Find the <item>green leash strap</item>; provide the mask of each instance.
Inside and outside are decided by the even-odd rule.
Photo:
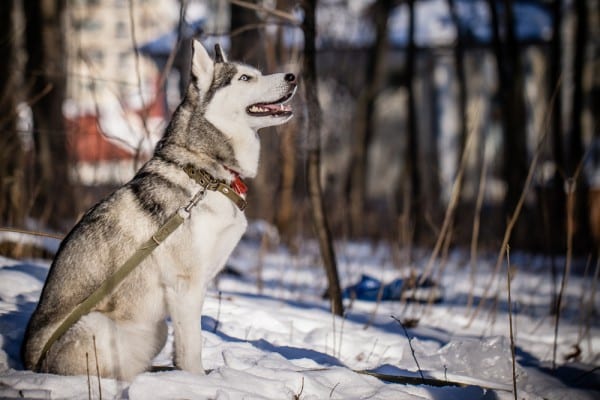
[[[83,316],[91,311],[93,307],[109,294],[145,259],[169,236],[189,217],[189,212],[185,209],[180,209],[166,221],[150,239],[139,247],[135,253],[125,261],[118,270],[107,279],[91,294],[82,302],[76,306],[53,333],[47,341],[41,352],[40,357],[36,365],[36,370],[41,371],[42,363],[49,349],[63,334]]]

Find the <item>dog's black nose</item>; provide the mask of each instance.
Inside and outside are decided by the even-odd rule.
[[[285,81],[292,83],[296,81],[296,79],[295,75],[291,73],[287,73],[284,77]]]

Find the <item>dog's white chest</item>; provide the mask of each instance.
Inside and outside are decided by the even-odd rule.
[[[246,216],[227,198],[222,193],[208,192],[205,198],[192,210],[190,218],[185,222],[173,236],[165,250],[167,250],[166,258],[170,259],[169,266],[162,266],[167,286],[180,285],[182,279],[192,286],[201,285],[206,285],[223,267],[231,253],[239,241],[247,226]]]

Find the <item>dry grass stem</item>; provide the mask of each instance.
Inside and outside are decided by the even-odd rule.
[[[249,9],[260,12],[263,12],[284,20],[296,26],[300,26],[300,22],[291,14],[280,10],[269,8],[252,3],[248,1],[238,0],[228,0],[233,4]]]
[[[392,315],[391,318],[393,318],[402,328],[408,341],[410,349],[411,349],[412,356],[416,364],[423,384],[426,384],[425,378],[423,374],[422,370],[416,357],[414,349],[412,345],[412,339],[409,335],[404,325],[399,319]]]
[[[574,216],[575,178],[567,179],[567,202],[566,206],[567,224],[567,254],[566,258],[558,296],[557,299],[554,332],[552,365],[552,369],[556,369],[556,359],[558,335],[561,312],[562,304],[562,300],[564,295],[564,291],[567,285],[571,267],[572,251],[572,245],[574,230]]]
[[[88,395],[88,399],[91,400],[91,380],[89,366],[89,356],[88,352],[85,353],[86,359],[86,373],[87,377]]]
[[[434,264],[443,245],[447,235],[451,230],[451,226],[457,205],[459,201],[462,190],[464,173],[466,168],[467,161],[473,144],[475,136],[473,133],[476,129],[476,125],[469,132],[466,144],[460,161],[459,168],[452,187],[451,197],[446,210],[442,226],[439,233],[433,250],[430,256],[427,264],[421,276],[419,283],[423,283],[431,274]]]
[[[217,332],[220,321],[221,304],[222,300],[222,291],[219,290],[218,295],[218,305],[217,314],[214,327],[213,328],[213,333],[215,333]]]
[[[97,353],[96,340],[95,335],[91,338],[93,338],[93,343],[95,359],[96,373],[98,382],[99,398],[101,400],[102,400],[102,396],[101,381],[99,369],[98,358]]]
[[[296,400],[300,400],[302,394],[304,389],[304,377],[302,377],[301,380],[301,386],[298,393],[296,394],[294,394],[293,399]]]
[[[507,279],[508,301],[509,327],[509,331],[511,347],[512,367],[512,375],[513,389],[514,399],[517,400],[516,370],[515,349],[515,342],[513,330],[512,306],[511,289],[511,281],[512,279],[510,257],[510,247],[507,247],[506,251],[507,263]]]
[[[471,268],[470,275],[470,282],[471,286],[469,292],[466,308],[467,312],[471,309],[474,297],[474,291],[476,283],[476,275],[477,267],[478,249],[480,228],[481,216],[481,212],[485,195],[485,191],[487,179],[488,162],[487,158],[488,150],[487,142],[484,148],[483,153],[482,165],[477,196],[473,222],[472,235],[470,247],[470,264]]]
[[[0,231],[6,232],[10,232],[24,234],[36,236],[45,237],[61,240],[65,237],[61,234],[56,234],[44,232],[34,231],[23,229],[8,227],[0,227]]]
[[[507,247],[514,228],[519,217],[527,194],[531,185],[535,171],[547,137],[549,132],[550,118],[553,113],[548,112],[543,125],[542,123],[542,133],[538,143],[529,167],[528,172],[521,194],[513,212],[508,222],[501,245],[499,250],[496,264],[492,274],[485,287],[480,300],[475,310],[472,314],[467,324],[467,328],[471,325],[481,309],[484,305],[490,289],[500,270]],[[552,110],[558,92],[562,84],[562,74],[557,81],[547,109]]]

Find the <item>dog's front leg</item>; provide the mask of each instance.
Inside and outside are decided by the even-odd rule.
[[[174,359],[174,363],[177,368],[190,372],[203,375],[205,372],[202,363],[202,346],[201,315],[206,288],[205,285],[189,285],[187,281],[182,284],[180,283],[177,288],[167,289],[167,301],[174,331],[174,346],[175,350]]]

